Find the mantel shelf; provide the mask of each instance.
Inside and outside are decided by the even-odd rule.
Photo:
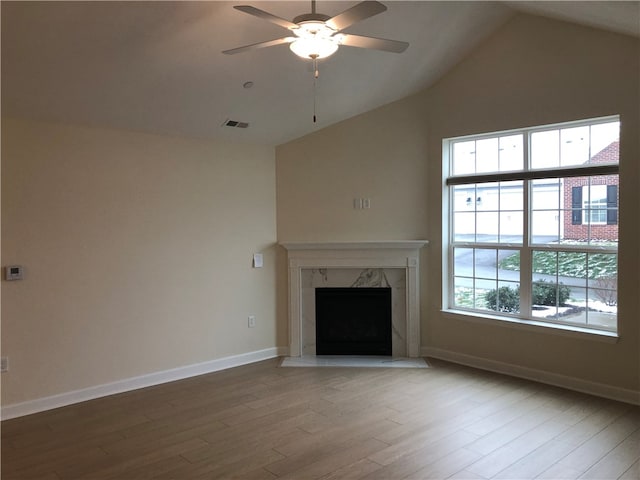
[[[289,251],[300,250],[359,250],[382,249],[419,249],[429,244],[429,240],[397,240],[395,241],[375,241],[353,242],[280,242],[279,244]]]

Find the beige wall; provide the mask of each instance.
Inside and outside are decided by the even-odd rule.
[[[638,106],[640,102],[640,41],[632,38],[522,14],[514,18],[433,87],[424,92],[277,148],[278,240],[319,240],[430,239],[431,245],[423,250],[422,301],[422,346],[530,368],[627,389],[640,390],[639,261],[640,162]],[[587,118],[620,113],[622,120],[621,145],[619,324],[622,337],[615,344],[506,327],[498,323],[484,325],[442,315],[442,179],[441,158],[442,138]],[[353,210],[350,203],[355,196],[372,197],[371,211]],[[283,256],[280,252],[279,285],[286,281]],[[283,295],[279,295],[279,312],[285,309]]]
[[[2,404],[7,405],[233,355],[276,347],[275,295],[275,160],[273,147],[255,147],[5,119],[2,125],[2,264],[20,264],[26,268],[24,281],[2,282],[2,354],[9,357],[11,371],[2,374]],[[253,270],[251,263],[253,252],[264,252],[265,268]],[[247,315],[257,315],[257,328],[247,329]]]
[[[285,241],[410,239],[423,238],[427,232],[426,166],[424,161],[426,121],[419,109],[408,100],[395,103],[330,127],[277,148],[277,197],[278,239]],[[354,209],[353,198],[371,198],[371,209]]]
[[[277,148],[277,221],[279,241],[346,241],[427,239],[427,166],[424,161],[426,145],[425,130],[425,118],[410,100],[395,103],[322,130]],[[278,273],[278,345],[289,346],[286,250],[280,247],[277,255]],[[370,209],[354,209],[354,198],[370,198]]]

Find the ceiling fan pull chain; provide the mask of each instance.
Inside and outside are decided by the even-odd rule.
[[[316,123],[316,103],[317,79],[319,76],[319,74],[317,62],[317,56],[312,56],[314,74],[313,85],[313,123]]]

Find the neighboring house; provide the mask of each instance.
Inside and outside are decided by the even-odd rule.
[[[589,177],[579,177],[567,178],[564,183],[564,204],[572,207],[564,211],[564,238],[574,240],[618,240],[618,193],[619,175],[606,175],[605,176],[591,177],[591,186],[589,186]],[[614,141],[590,159],[590,164],[609,164],[618,162],[619,154],[619,141]]]
[[[586,241],[589,239],[599,241],[612,241],[618,239],[618,175],[604,175],[595,177],[569,177],[554,181],[542,182],[538,180],[534,186],[535,198],[533,237],[543,242],[550,241],[551,236],[561,240]],[[470,189],[457,188],[454,195],[455,209],[458,213],[454,229],[457,235],[478,235],[484,237],[485,241],[496,241],[499,236],[508,236],[521,235],[522,227],[522,185],[516,182],[499,185],[495,184],[480,185]],[[589,159],[589,164],[610,164],[619,162],[619,141],[614,141]],[[499,204],[509,205],[511,209],[506,209]],[[562,191],[562,198],[557,198]],[[465,216],[462,212],[468,212]]]

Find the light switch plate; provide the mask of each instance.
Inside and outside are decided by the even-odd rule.
[[[23,267],[18,265],[5,266],[5,278],[7,281],[22,280],[23,278]]]
[[[255,253],[253,257],[253,267],[256,268],[262,268],[263,266],[263,255],[259,253]]]

